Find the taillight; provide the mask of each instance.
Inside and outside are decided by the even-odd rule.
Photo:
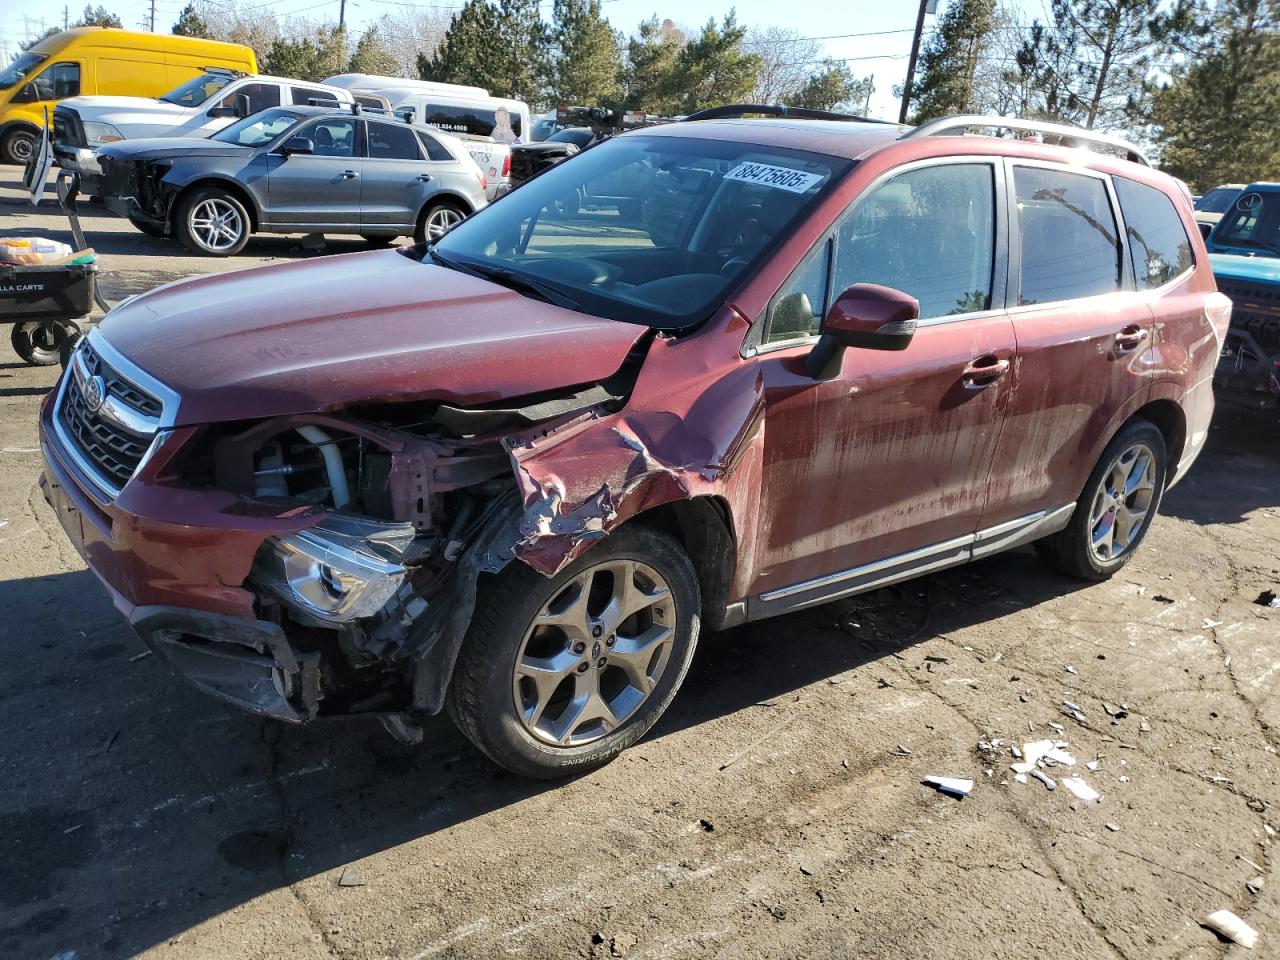
[[[502,177],[509,177],[511,170],[511,154],[509,153],[505,156],[502,171]]]
[[[1225,295],[1219,292],[1214,292],[1207,296],[1204,308],[1206,318],[1210,324],[1221,346],[1225,339],[1230,322],[1233,306],[1232,301]]]

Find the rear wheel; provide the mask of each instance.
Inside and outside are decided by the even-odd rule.
[[[615,532],[550,580],[517,561],[483,587],[451,681],[448,708],[458,726],[479,749],[501,766],[520,775],[545,779],[585,772],[605,764],[648,732],[673,699],[693,657],[700,622],[699,599],[693,566],[681,547],[666,535],[640,526]]]
[[[1085,580],[1100,581],[1108,579],[1131,559],[1147,532],[1160,504],[1167,477],[1167,453],[1162,432],[1153,424],[1144,420],[1134,420],[1121,429],[1104,451],[1075,507],[1070,523],[1060,532],[1037,542],[1036,547],[1040,555],[1068,574]]]
[[[451,201],[437,201],[427,206],[420,215],[414,235],[415,241],[419,243],[436,241],[464,219],[467,214],[459,205]]]
[[[183,244],[195,253],[217,256],[230,256],[240,252],[246,244],[251,232],[251,219],[242,202],[230,192],[217,187],[203,187],[195,190],[181,201],[175,220],[175,232]]]
[[[64,344],[80,339],[81,331],[79,325],[73,321],[57,320],[38,320],[14,323],[11,333],[11,345],[20,358],[26,363],[37,366],[46,366],[60,363]]]
[[[39,138],[38,132],[28,128],[20,127],[5,134],[0,144],[0,155],[6,163],[26,166],[35,154]]]

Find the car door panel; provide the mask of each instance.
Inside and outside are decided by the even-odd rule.
[[[409,234],[414,228],[419,210],[423,207],[428,197],[439,188],[439,164],[426,160],[422,153],[422,148],[412,128],[406,124],[368,120],[366,124],[368,146],[361,203],[361,225],[375,227],[395,227]]]
[[[327,118],[296,130],[293,135],[313,140],[316,153],[285,155],[277,151],[270,155],[269,182],[270,213],[268,222],[273,229],[347,229],[357,233],[361,214],[363,161],[358,141],[357,121],[345,118]]]
[[[920,299],[926,315],[903,352],[848,348],[837,377],[818,383],[803,368],[811,339],[798,348],[774,350],[767,342],[759,361],[765,396],[765,455],[761,526],[753,594],[771,613],[822,600],[902,565],[923,569],[966,560],[986,501],[986,486],[1006,406],[1015,347],[1012,323],[1003,310],[1003,205],[999,168],[985,161],[934,163],[893,175],[863,193],[835,229],[836,253],[825,296],[808,280],[820,251],[816,249],[782,289],[768,321],[805,332],[805,325],[784,318],[790,287],[805,291],[805,310],[820,314],[834,293],[856,281],[892,285]],[[985,183],[986,221],[947,214],[968,207],[976,187]]]

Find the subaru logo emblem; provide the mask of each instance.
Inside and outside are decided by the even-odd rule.
[[[106,398],[106,385],[102,377],[96,375],[89,379],[85,386],[84,393],[85,402],[90,412],[96,413],[102,406]]]

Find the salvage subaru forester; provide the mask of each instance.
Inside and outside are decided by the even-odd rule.
[[[331,714],[373,714],[403,739],[421,736],[420,720],[444,709],[492,760],[523,775],[549,777],[598,766],[641,737],[667,708],[688,669],[699,633],[786,613],[1032,542],[1066,572],[1105,580],[1132,557],[1167,490],[1201,451],[1213,407],[1211,380],[1231,307],[1215,288],[1185,188],[1123,145],[1093,134],[1026,124],[1064,145],[965,132],[1021,123],[970,117],[915,127],[785,117],[692,120],[613,137],[534,179],[430,245],[354,254],[181,281],[131,299],[86,338],[42,412],[43,490],[71,538],[142,639],[194,685],[260,714],[298,723]]]

